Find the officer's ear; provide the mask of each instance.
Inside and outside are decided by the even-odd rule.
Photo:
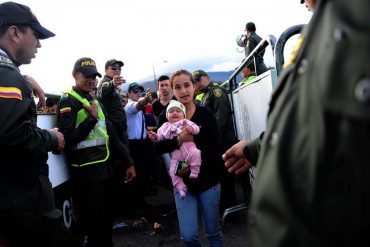
[[[11,27],[10,25],[7,31],[8,36],[12,41],[17,42],[19,41],[20,37],[21,30],[16,26],[15,25],[11,25]]]
[[[72,74],[73,78],[76,79],[77,78],[77,74],[78,72],[74,70],[73,69]]]

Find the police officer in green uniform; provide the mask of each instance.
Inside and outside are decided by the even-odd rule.
[[[370,96],[369,92],[370,84],[370,17],[368,13],[370,1],[354,0],[350,2],[343,0],[319,0],[312,18],[298,42],[298,48],[283,72],[278,85],[272,97],[267,128],[263,136],[255,141],[238,143],[225,153],[224,158],[229,171],[239,173],[245,171],[252,165],[257,165],[257,175],[255,180],[250,215],[250,237],[252,246],[369,246],[370,220],[370,166]]]
[[[247,65],[241,72],[244,79],[239,83],[239,86],[250,83],[251,82],[256,78],[255,68],[254,63],[251,63]]]
[[[236,143],[236,139],[233,124],[231,108],[228,96],[224,88],[215,83],[211,83],[210,78],[206,72],[202,70],[195,70],[192,75],[195,82],[196,91],[200,92],[202,96],[200,100],[200,105],[210,108],[216,118],[218,130],[220,134],[222,143],[221,151],[223,152]],[[229,174],[225,170],[222,175],[221,184],[221,201],[220,210],[222,211],[231,206],[235,205],[236,199],[235,200],[234,176]]]
[[[29,64],[40,46],[40,39],[52,38],[55,34],[42,27],[28,6],[10,2],[0,3],[0,137],[0,154],[1,158],[0,173],[0,237],[6,241],[6,246],[65,246],[70,243],[71,235],[62,223],[62,213],[55,208],[54,198],[51,184],[48,177],[48,151],[61,151],[64,147],[64,139],[62,134],[55,129],[49,130],[39,129],[36,124],[36,106],[32,96],[32,86],[21,74],[18,67],[23,64]]]
[[[71,170],[71,177],[73,189],[73,201],[78,214],[75,233],[77,246],[83,246],[84,235],[87,235],[87,246],[111,246],[112,242],[111,230],[112,228],[112,216],[110,216],[113,199],[109,197],[110,193],[110,178],[112,175],[112,169],[109,158],[111,150],[115,149],[115,153],[121,153],[121,159],[129,164],[128,160],[124,160],[128,155],[125,148],[119,140],[115,130],[107,119],[102,107],[96,98],[92,97],[90,93],[94,90],[96,76],[101,76],[97,70],[95,62],[90,58],[85,57],[77,60],[72,73],[77,85],[62,96],[58,105],[57,111],[58,117],[58,127],[65,137],[66,154]],[[133,166],[129,166],[126,171],[125,178],[129,182],[135,175],[135,170]]]
[[[98,91],[98,97],[104,106],[105,107],[108,118],[112,123],[116,129],[116,131],[120,133],[122,141],[127,145],[128,143],[127,133],[126,116],[122,106],[122,99],[120,93],[120,86],[124,83],[126,83],[125,79],[121,75],[121,71],[124,64],[123,62],[115,59],[109,59],[105,64],[105,74],[99,84]]]
[[[263,39],[258,35],[256,33],[256,27],[254,23],[252,22],[248,22],[245,27],[246,39],[244,40],[245,48],[245,56],[248,57],[250,53],[254,50],[261,41]],[[255,57],[256,69],[257,76],[263,73],[268,70],[267,69],[266,65],[264,64],[264,60],[263,58],[265,50],[263,50]]]
[[[105,108],[108,118],[113,125],[120,139],[123,143],[126,149],[126,152],[128,155],[125,160],[130,163],[125,165],[133,165],[133,160],[129,154],[128,143],[126,116],[125,112],[122,106],[122,98],[120,90],[120,86],[124,83],[126,83],[125,79],[121,75],[121,70],[124,63],[121,61],[115,59],[111,59],[106,62],[105,67],[105,74],[101,81],[99,85],[98,92],[98,97]],[[118,156],[119,157],[120,155],[113,154],[113,156]]]

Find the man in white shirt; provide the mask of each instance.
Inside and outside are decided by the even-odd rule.
[[[154,152],[153,143],[148,139],[145,120],[145,106],[152,101],[152,96],[150,90],[148,90],[143,97],[144,87],[136,83],[131,83],[128,88],[128,102],[124,108],[126,113],[127,123],[127,130],[129,142],[130,152],[135,164],[137,175],[136,183],[132,194],[137,205],[135,205],[136,212],[142,212],[146,215],[148,212],[148,207],[144,197],[151,189],[151,181],[153,177],[155,155]]]

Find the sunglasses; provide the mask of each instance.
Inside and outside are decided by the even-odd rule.
[[[142,92],[141,90],[136,90],[132,92],[135,94],[139,93],[143,93]]]
[[[117,71],[121,71],[121,67],[111,67],[111,70],[115,71],[119,70]]]

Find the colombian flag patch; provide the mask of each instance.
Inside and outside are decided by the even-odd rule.
[[[61,108],[60,110],[60,114],[66,113],[71,111],[71,107],[64,107],[66,108]]]
[[[0,98],[16,99],[21,100],[22,100],[22,95],[21,90],[15,87],[0,87]]]

